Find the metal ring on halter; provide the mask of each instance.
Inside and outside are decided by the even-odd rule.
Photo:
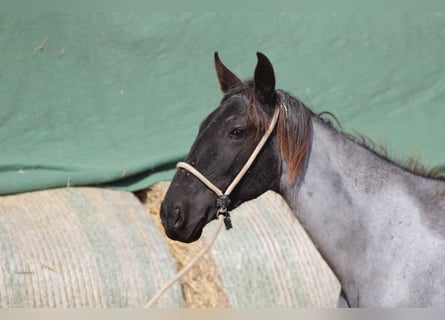
[[[232,228],[232,226],[230,214],[228,208],[230,204],[231,201],[228,195],[223,194],[218,196],[216,202],[217,207],[216,218],[218,219],[219,215],[223,215],[224,217],[224,221],[226,229],[228,230]]]
[[[228,212],[228,208],[231,202],[231,201],[228,195],[227,195],[224,194],[217,197],[216,203],[218,211],[217,212],[217,218],[220,213],[222,214],[226,214],[224,213]]]

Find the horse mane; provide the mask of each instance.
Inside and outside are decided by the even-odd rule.
[[[313,112],[297,99],[293,98],[290,94],[284,91],[278,90],[278,103],[280,107],[280,120],[277,127],[278,140],[284,161],[286,162],[288,169],[288,177],[289,181],[294,181],[306,169],[308,157],[307,156],[312,140],[312,133],[313,131],[311,117],[313,116]]]
[[[289,182],[294,182],[306,169],[308,159],[307,155],[311,145],[312,131],[312,124],[311,117],[315,114],[309,109],[303,103],[286,92],[281,90],[276,90],[276,104],[280,109],[277,127],[277,132],[278,142],[283,159],[287,165]],[[247,114],[247,119],[253,122],[257,127],[258,132],[265,132],[270,120],[270,116],[265,112],[263,108],[257,106],[255,102],[254,96],[251,92],[249,95],[249,104]]]
[[[308,160],[308,151],[310,151],[313,131],[311,118],[315,117],[331,128],[358,144],[364,147],[381,158],[394,164],[402,169],[423,177],[436,179],[445,180],[445,165],[429,167],[422,162],[420,156],[411,156],[404,159],[399,157],[389,156],[388,146],[376,142],[364,134],[354,130],[353,134],[345,132],[337,118],[332,113],[328,112],[315,113],[302,102],[287,92],[282,90],[277,90],[276,93],[277,104],[280,108],[280,112],[277,127],[277,132],[278,142],[282,156],[288,168],[288,178],[290,182],[294,182],[301,174],[305,172]],[[253,81],[246,81],[241,85],[228,95],[239,93],[247,89],[249,100],[247,112],[247,120],[252,122],[257,128],[257,133],[262,134],[266,131],[271,117],[263,108],[257,105],[254,96]],[[327,115],[332,117],[337,126],[331,121],[325,117]]]
[[[337,118],[331,112],[323,112],[314,115],[325,124],[337,131],[356,143],[364,147],[381,158],[392,163],[393,164],[402,169],[423,177],[442,180],[445,180],[445,165],[439,165],[431,167],[422,162],[421,154],[414,154],[405,158],[402,158],[393,154],[391,156],[387,145],[382,143],[378,143],[363,133],[355,130],[353,130],[353,134],[345,132]],[[322,116],[326,114],[333,117],[338,127],[338,128],[329,120]]]

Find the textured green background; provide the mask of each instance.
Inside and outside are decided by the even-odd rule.
[[[213,52],[218,50],[225,64],[242,77],[252,76],[256,61],[255,51],[262,51],[268,55],[275,67],[278,87],[289,91],[317,111],[332,111],[347,131],[355,129],[389,145],[391,150],[399,157],[418,151],[428,165],[445,163],[445,12],[399,13],[362,13],[341,11],[336,13],[151,13],[63,13],[0,15],[0,194],[71,185],[101,184],[131,190],[143,188],[161,179],[171,178],[174,163],[185,155],[195,136],[200,120],[219,103],[219,92],[213,68]],[[48,40],[42,51],[34,51],[46,36]]]

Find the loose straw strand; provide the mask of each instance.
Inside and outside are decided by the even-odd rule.
[[[145,308],[149,308],[156,302],[157,302],[167,289],[169,288],[184,275],[189,271],[200,258],[208,251],[215,241],[222,227],[224,220],[224,215],[220,214],[218,217],[218,223],[217,228],[215,232],[210,240],[192,260],[179,272],[156,293],[144,307]]]

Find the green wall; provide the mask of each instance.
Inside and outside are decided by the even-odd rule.
[[[278,87],[294,94],[317,112],[329,111],[335,114],[347,131],[357,130],[380,142],[386,143],[394,156],[401,158],[414,152],[422,155],[426,164],[445,164],[445,12],[391,13],[326,12],[322,13],[182,13],[156,12],[128,13],[44,13],[0,16],[0,194],[4,194],[69,185],[104,184],[129,190],[139,189],[159,180],[171,178],[175,162],[186,154],[196,134],[200,121],[218,104],[220,97],[213,66],[213,51],[219,51],[222,61],[242,78],[252,77],[256,62],[256,51],[263,51],[274,64]]]

